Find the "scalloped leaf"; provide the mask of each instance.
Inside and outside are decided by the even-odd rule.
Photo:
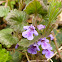
[[[10,9],[10,7],[6,7],[6,9],[4,6],[0,6],[0,17],[4,17],[5,16],[9,13]]]
[[[33,40],[29,41],[31,40],[25,39],[21,39],[21,41],[19,41],[18,45],[21,46],[25,47],[29,47],[30,45],[34,43],[40,38],[41,38],[41,35],[37,35],[39,36],[35,36]]]
[[[43,15],[47,13],[47,11],[46,10],[42,8],[42,6],[39,1],[36,0],[34,1],[29,2],[24,11],[28,14],[39,14]]]
[[[22,54],[23,53],[20,53],[17,51],[13,52],[10,52],[10,54],[12,58],[13,59],[8,62],[21,62]]]
[[[8,15],[6,18],[7,24],[9,24],[11,27],[12,29],[13,27],[14,31],[23,31],[22,27],[23,27],[25,23],[26,25],[26,20],[28,19],[28,15],[24,12],[23,11],[19,11],[15,9],[16,10],[12,10]]]
[[[5,29],[4,29],[0,31],[0,43],[7,46],[8,47],[9,47],[14,44],[17,44],[18,40],[19,41],[17,37],[13,36],[11,35],[13,34],[11,34],[13,30],[9,28]]]

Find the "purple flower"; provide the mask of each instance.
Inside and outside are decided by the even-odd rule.
[[[42,52],[42,54],[45,54],[45,57],[48,58],[52,57],[54,53],[55,52],[50,51],[52,50],[44,49]]]
[[[41,25],[37,25],[38,30],[44,29],[45,27],[45,25],[39,24]]]
[[[42,49],[47,49],[52,50],[52,48],[48,42],[49,42],[49,40],[45,38],[41,38],[37,43],[39,45],[41,45]]]
[[[35,36],[39,36],[38,35],[37,31],[36,31],[34,26],[30,25],[32,26],[26,26],[22,27],[27,31],[24,31],[22,34],[23,37],[28,39],[29,40],[33,40],[34,36],[33,38],[33,33]]]
[[[16,44],[15,48],[16,50],[19,46],[20,45]]]
[[[38,45],[41,45],[42,49],[47,49],[52,50],[52,48],[49,43],[45,42],[38,41]]]
[[[51,33],[48,37],[52,38],[50,39],[53,40],[54,38],[52,34]]]
[[[41,51],[40,50],[37,44],[32,44],[34,45],[30,45],[27,51],[29,52],[27,53],[33,54],[37,54],[37,51]]]

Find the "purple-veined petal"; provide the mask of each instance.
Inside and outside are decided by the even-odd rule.
[[[34,38],[32,33],[29,32],[28,36],[27,37],[28,40],[33,40],[33,38]]]
[[[35,48],[33,50],[32,46],[30,49],[29,47],[27,51],[29,52],[27,53],[33,54],[37,54],[37,52]]]
[[[41,38],[40,41],[43,42],[49,42],[48,38],[47,40],[46,37],[43,38]]]
[[[52,57],[54,53],[52,51],[48,51],[45,55],[46,58],[48,58]]]
[[[36,46],[38,51],[40,51],[39,47],[35,42],[34,46]]]
[[[45,49],[45,50],[42,51],[42,54],[45,54],[45,57],[48,58],[52,57],[54,53],[55,52],[53,52],[50,50]]]
[[[27,31],[22,32],[22,35],[23,37],[28,39],[29,40],[33,40],[34,36],[33,38],[33,34],[37,36],[38,35],[37,31],[36,31],[34,26],[30,25],[32,26],[26,26],[22,27]]]
[[[30,31],[30,30],[28,30],[22,33],[22,35],[23,37],[29,39],[27,40],[31,40],[35,37],[33,37],[33,33],[31,32]]]
[[[52,48],[49,43],[43,42],[41,44],[42,49],[45,49],[52,50]]]
[[[37,51],[41,51],[40,50],[37,44],[36,43],[34,44],[29,46],[28,51],[27,49],[28,53],[34,54],[37,54]]]

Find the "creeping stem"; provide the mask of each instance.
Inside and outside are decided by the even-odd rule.
[[[32,62],[29,60],[28,54],[27,56],[27,52],[25,52],[26,57],[28,61],[28,62]]]
[[[54,38],[54,42],[56,47],[56,49],[58,53],[60,58],[61,58],[60,51],[58,49],[56,38]],[[53,34],[54,36],[54,31]]]

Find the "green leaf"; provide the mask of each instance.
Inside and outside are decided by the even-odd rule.
[[[11,4],[11,8],[14,8],[14,5],[17,3],[14,1],[9,1],[9,7]]]
[[[7,46],[8,47],[9,47],[14,44],[15,44],[19,41],[17,37],[13,36],[11,35],[13,34],[11,34],[13,30],[9,28],[5,29],[4,29],[0,31],[0,43]]]
[[[22,54],[23,53],[20,53],[17,51],[13,52],[12,51],[10,55],[12,56],[12,60],[8,61],[11,62],[21,62]]]
[[[61,11],[60,9],[61,7],[61,2],[59,1],[54,0],[50,2],[48,13],[49,19],[50,21],[54,21],[58,15]]]
[[[0,17],[4,17],[5,16],[9,13],[10,9],[11,8],[7,7],[5,8],[4,6],[0,6]]]
[[[35,36],[33,40],[29,41],[31,40],[23,39],[21,39],[21,42],[20,40],[18,44],[20,45],[18,46],[28,47],[32,44],[36,42],[41,36],[42,35],[37,35],[39,36]]]
[[[10,60],[11,58],[11,57],[8,51],[5,50],[7,49],[1,48],[0,51],[0,62],[6,62]]]
[[[44,15],[46,12],[47,14],[46,10],[42,8],[42,6],[39,1],[35,0],[37,1],[32,1],[29,3],[28,4],[25,9],[24,11],[28,14],[39,14]]]
[[[47,5],[47,1],[49,0],[43,0],[44,4]]]
[[[26,0],[25,3],[27,4],[32,0]]]
[[[19,11],[15,9],[16,10],[12,10],[8,15],[6,18],[7,24],[12,25],[10,27],[14,29],[14,31],[23,31],[23,29],[22,29],[24,25],[25,23],[26,25],[26,20],[28,19],[28,15],[24,12],[23,11]]]

